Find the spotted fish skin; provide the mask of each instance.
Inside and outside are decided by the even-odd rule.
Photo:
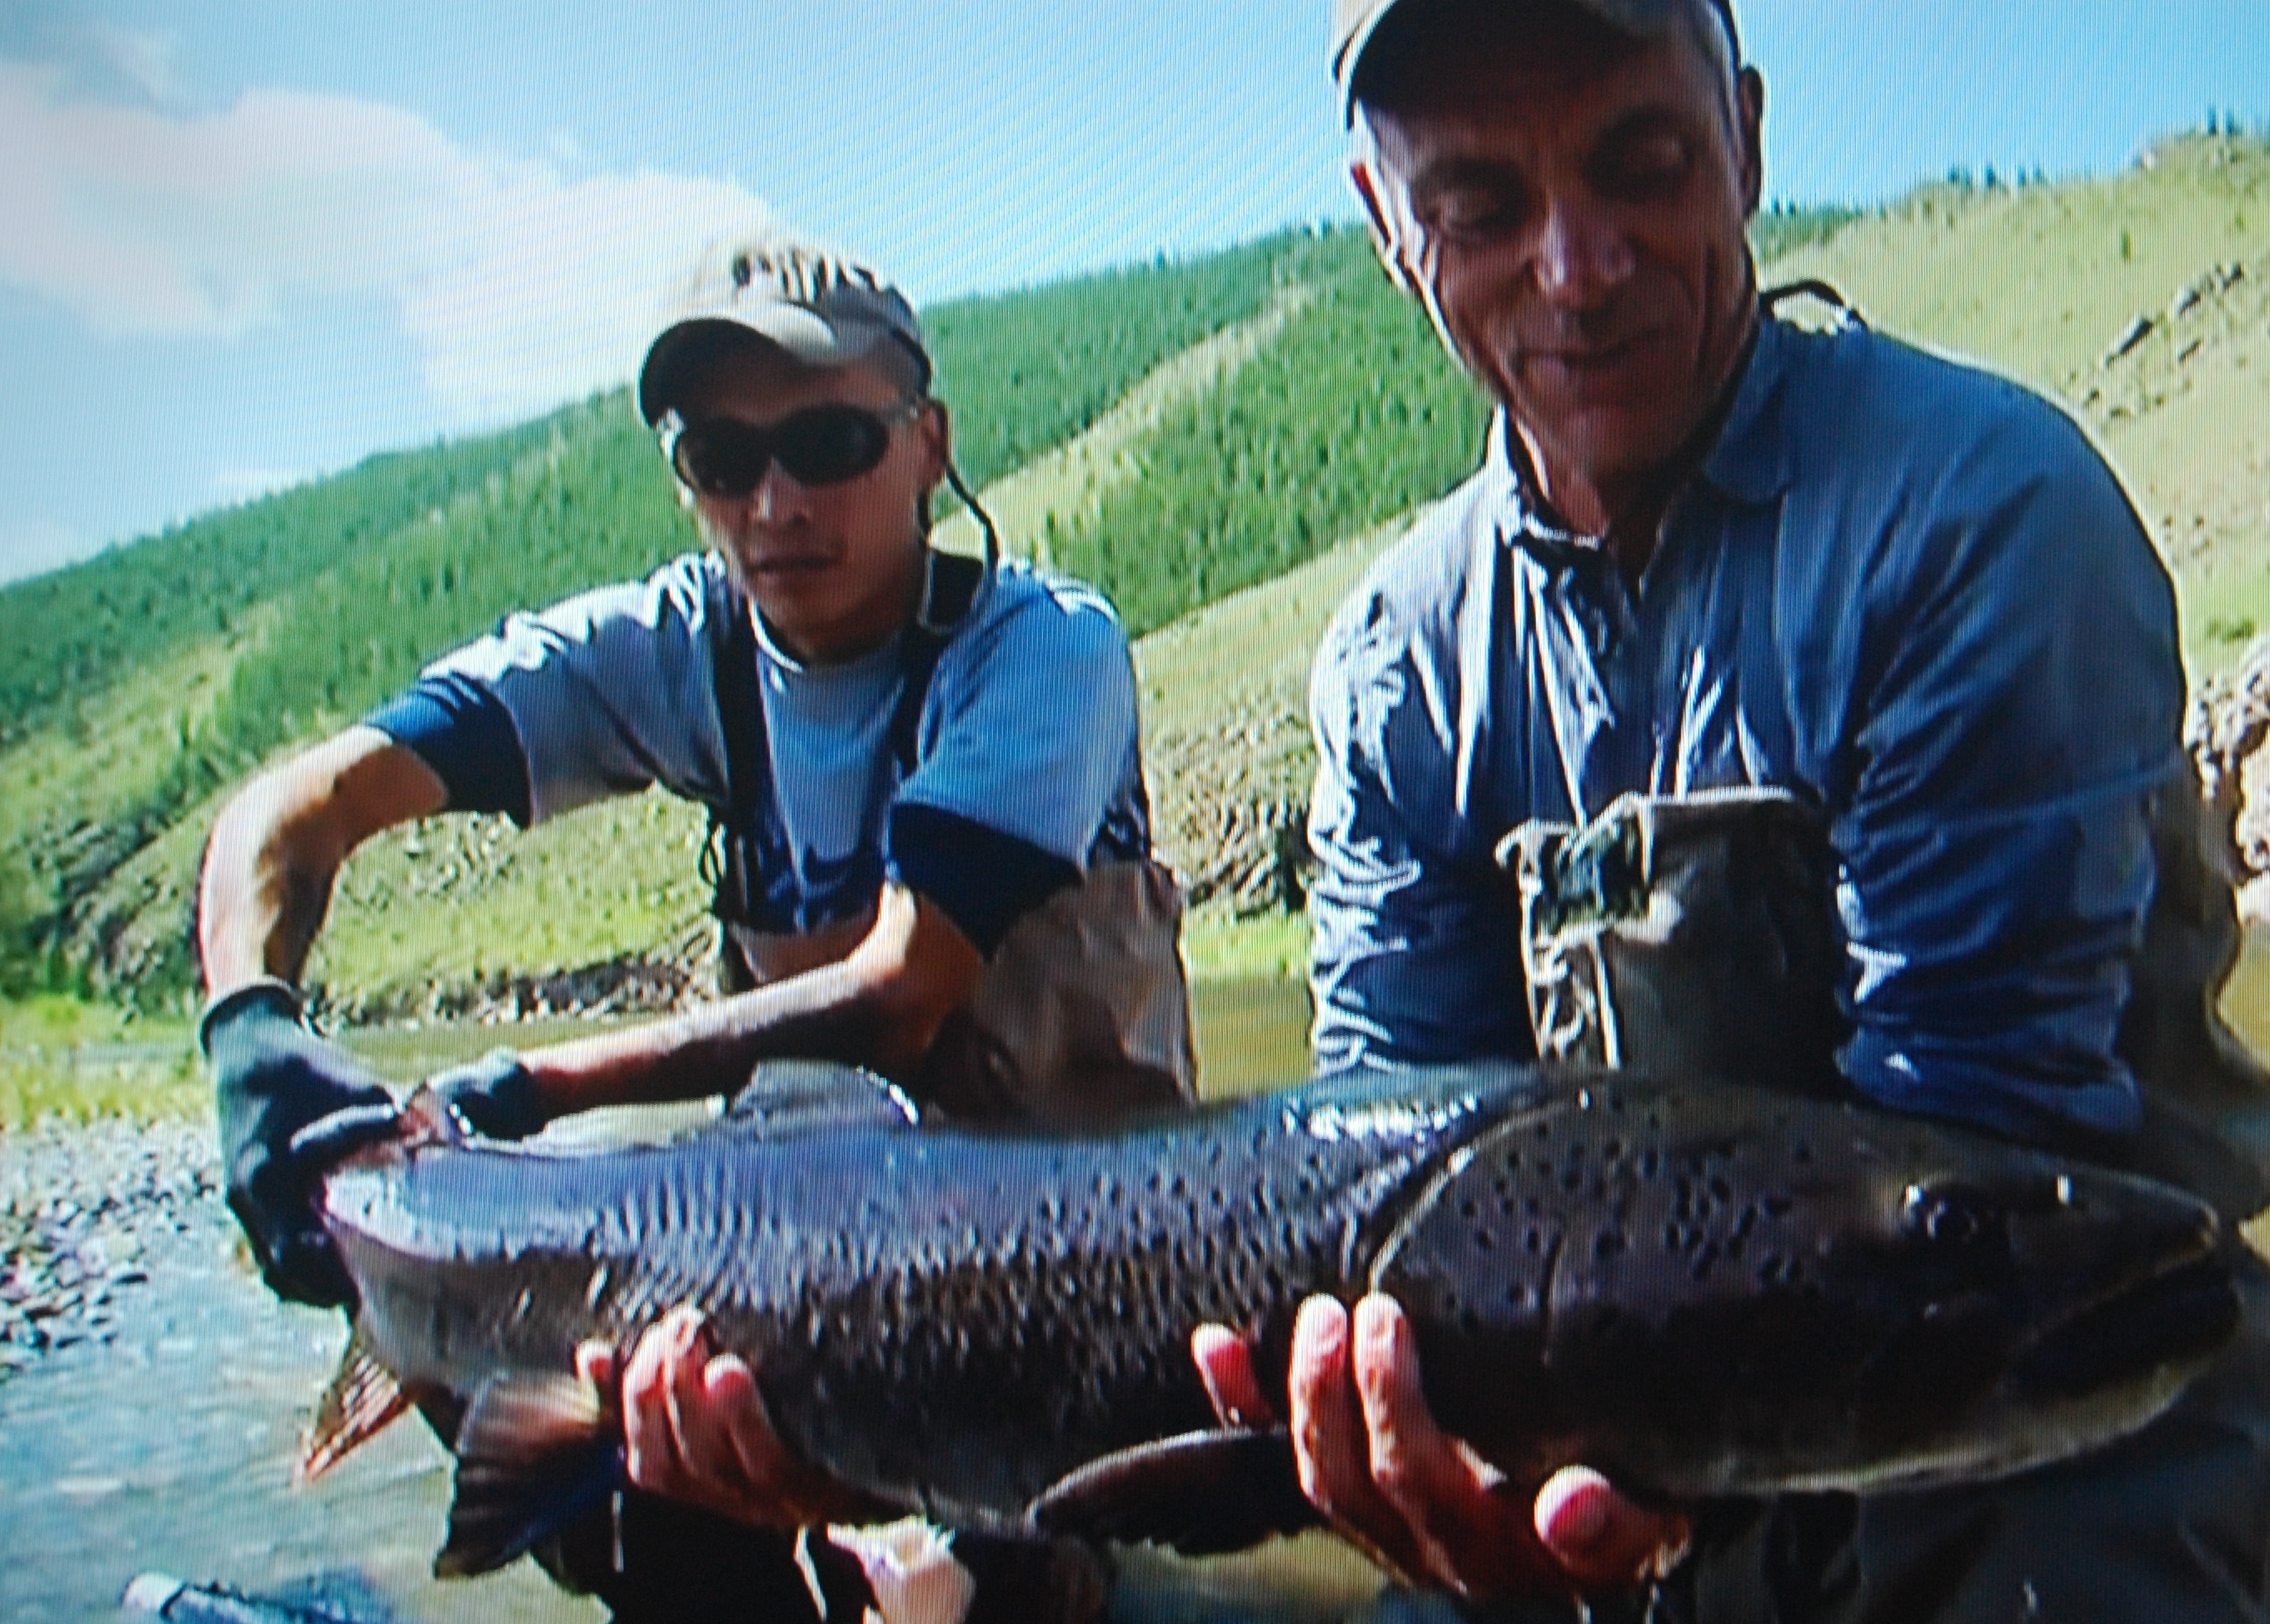
[[[1638,1492],[1688,1495],[1919,1485],[2017,1469],[2120,1435],[2161,1411],[2236,1327],[2236,1305],[2209,1210],[2158,1185],[1908,1119],[1760,1091],[1505,1065],[1358,1079],[1166,1117],[1102,1138],[911,1125],[849,1072],[835,1107],[768,1125],[732,1118],[671,1146],[571,1155],[448,1141],[370,1153],[330,1176],[325,1219],[358,1288],[357,1337],[407,1387],[468,1396],[490,1381],[567,1371],[575,1343],[596,1335],[624,1344],[676,1302],[702,1306],[723,1344],[752,1361],[776,1428],[798,1454],[890,1504],[990,1532],[1073,1531],[1217,1549],[1269,1531],[1241,1522],[1228,1537],[1175,1523],[1172,1504],[1236,1505],[1239,1484],[1208,1500],[1207,1473],[1243,1473],[1283,1442],[1219,1432],[1187,1349],[1195,1325],[1222,1322],[1254,1338],[1264,1382],[1281,1398],[1292,1317],[1308,1295],[1391,1292],[1414,1320],[1429,1398],[1446,1424],[1517,1476],[1584,1459]],[[2106,1339],[2096,1324],[2133,1317],[2162,1328]]]

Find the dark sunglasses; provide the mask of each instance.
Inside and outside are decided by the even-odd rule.
[[[745,500],[755,491],[774,462],[802,486],[819,486],[844,483],[870,472],[884,459],[893,428],[918,414],[924,404],[917,399],[886,414],[849,404],[820,404],[793,412],[775,424],[762,426],[730,418],[717,418],[683,426],[671,436],[666,450],[679,478],[697,493],[718,500]]]

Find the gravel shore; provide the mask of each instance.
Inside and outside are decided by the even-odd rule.
[[[51,1124],[0,1134],[0,1380],[25,1368],[47,1353],[87,1341],[107,1345],[113,1338],[119,1295],[147,1286],[146,1253],[161,1240],[202,1229],[226,1234],[218,1157],[209,1127],[200,1123],[145,1124],[112,1121],[86,1125]]]

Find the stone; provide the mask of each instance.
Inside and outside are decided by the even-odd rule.
[[[2108,367],[2132,352],[2156,328],[2156,323],[2149,315],[2139,314],[2114,339],[2103,358],[2103,365]]]

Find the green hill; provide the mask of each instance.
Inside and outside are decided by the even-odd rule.
[[[1824,277],[1840,286],[1879,328],[1985,361],[2064,402],[2094,433],[2118,467],[2184,588],[2188,653],[2196,669],[2211,670],[2234,658],[2259,626],[2270,627],[2270,144],[2250,137],[2208,136],[2163,141],[2118,176],[2061,185],[1929,187],[1780,262],[1777,274]]]
[[[187,986],[187,886],[214,796],[282,746],[336,729],[400,686],[427,660],[521,608],[645,570],[694,543],[650,442],[619,391],[501,435],[372,459],[349,473],[202,520],[0,595],[0,980],[85,979],[106,992],[169,993]],[[1288,235],[1187,264],[1163,263],[1025,292],[959,301],[927,313],[943,395],[956,405],[958,456],[969,477],[983,483],[1084,429],[1151,368],[1265,305],[1312,247]]]
[[[1756,232],[1767,285],[1818,277],[1840,288],[1879,330],[1984,361],[2059,398],[2088,426],[2121,471],[2176,573],[2183,597],[2187,656],[2200,675],[2233,661],[2259,628],[2270,628],[2270,144],[2242,137],[2168,140],[2121,175],[2052,186],[1932,185],[1878,211],[1769,214]],[[1393,525],[1344,543],[1302,567],[1183,619],[1140,644],[1149,761],[1162,834],[1200,900],[1250,914],[1297,896],[1286,835],[1303,820],[1313,762],[1305,721],[1306,655],[1340,597],[1393,537]],[[2111,353],[2141,323],[2148,328],[2123,353]],[[1156,511],[1173,498],[1135,492]]]
[[[1484,412],[1410,303],[1390,290],[1358,233],[1287,234],[1228,254],[953,305],[928,313],[966,466],[1013,543],[1109,590],[1135,628],[1161,837],[1211,918],[1278,909],[1298,894],[1294,842],[1310,772],[1302,704],[1307,652],[1331,609],[1411,509],[1464,475],[1477,453]],[[187,896],[201,840],[225,788],[274,752],[350,720],[433,656],[515,608],[637,572],[691,542],[651,449],[619,395],[582,404],[508,434],[385,458],[0,595],[0,928],[15,981],[55,976],[115,994],[169,1001],[187,987]],[[2121,175],[2051,186],[1932,185],[1878,211],[1779,211],[1758,225],[1768,280],[1816,275],[1837,283],[1882,330],[1978,357],[2065,399],[2118,461],[2183,581],[2192,655],[2203,668],[2229,657],[2270,609],[2270,148],[2219,136],[2172,140]],[[449,819],[378,840],[350,866],[312,972],[343,1005],[375,1011],[656,996],[692,953],[704,900],[692,873],[699,815],[657,797],[588,811],[524,836],[495,819]]]

